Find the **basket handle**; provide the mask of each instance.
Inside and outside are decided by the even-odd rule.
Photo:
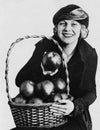
[[[6,85],[6,89],[8,100],[9,101],[11,101],[12,103],[12,101],[9,90],[9,80],[8,76],[9,70],[9,60],[10,54],[14,46],[21,41],[26,40],[24,39],[37,38],[43,38],[46,36],[42,35],[38,36],[40,35],[30,35],[32,36],[27,35],[27,36],[19,38],[14,42],[11,44],[8,50],[6,59],[5,64],[6,64],[5,71],[5,77]]]

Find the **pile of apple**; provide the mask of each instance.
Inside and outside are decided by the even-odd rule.
[[[54,79],[53,81],[47,80],[41,82],[37,84],[36,84],[33,82],[28,80],[22,83],[20,87],[19,88],[19,94],[15,97],[12,99],[15,103],[20,104],[41,104],[51,102],[55,102],[61,99],[67,99],[68,97],[66,88],[66,84],[63,79],[59,78]]]

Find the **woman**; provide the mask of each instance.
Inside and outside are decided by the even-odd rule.
[[[96,97],[96,88],[95,77],[97,65],[97,55],[95,49],[90,46],[84,39],[87,37],[88,33],[89,16],[88,15],[83,9],[76,5],[69,5],[62,8],[55,14],[53,18],[54,28],[54,34],[51,39],[44,38],[44,39],[40,41],[36,44],[36,48],[33,54],[33,55],[29,61],[21,70],[18,74],[16,78],[16,85],[19,86],[26,80],[30,80],[36,83],[40,82],[46,79],[50,79],[51,80],[54,78],[60,77],[66,81],[66,69],[65,69],[62,64],[57,72],[52,75],[54,76],[50,76],[51,73],[46,75],[43,74],[43,70],[41,66],[42,59],[45,51],[46,52],[54,51],[56,52],[64,58],[64,63],[67,64],[67,68],[69,73],[69,80],[70,80],[69,84],[70,88],[69,89],[69,94],[73,96],[73,100],[66,99],[62,100],[58,100],[60,104],[53,103],[52,107],[51,108],[52,112],[56,115],[63,114],[68,116],[68,122],[65,124],[57,128],[53,128],[51,129],[58,130],[91,130],[92,128],[92,124],[90,115],[89,110],[89,106],[95,101]],[[53,43],[55,42],[59,44],[58,46]]]

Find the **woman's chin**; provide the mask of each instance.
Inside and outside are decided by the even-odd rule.
[[[72,37],[68,38],[64,38],[63,41],[65,44],[66,45],[68,45],[74,42]]]

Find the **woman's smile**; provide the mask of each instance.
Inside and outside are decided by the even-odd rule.
[[[69,33],[63,32],[62,35],[66,38],[70,38],[75,35],[73,33]]]

